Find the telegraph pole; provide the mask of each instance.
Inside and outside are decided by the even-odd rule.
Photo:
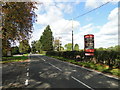
[[[73,39],[73,18],[72,21],[72,52],[73,50],[73,44],[74,46]]]

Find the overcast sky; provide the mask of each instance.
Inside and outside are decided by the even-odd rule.
[[[72,24],[73,22],[74,40],[74,44],[79,44],[81,50],[82,49],[84,48],[84,35],[89,34],[94,34],[95,36],[95,48],[104,47],[104,48],[112,46],[118,45],[118,4],[117,2],[113,2],[109,3],[104,6],[85,15],[72,20],[69,20],[73,18],[74,18],[91,10],[111,0],[85,0],[87,1],[79,0],[48,0],[42,1],[44,0],[39,0],[37,1],[42,2],[42,4],[39,3],[37,6],[38,8],[39,9],[35,11],[37,15],[37,21],[34,25],[34,31],[31,38],[30,42],[34,40],[38,40],[42,34],[47,25],[50,25],[51,29],[53,33],[54,38],[59,37],[61,37],[62,45],[63,46],[68,43],[69,43],[73,42],[71,40]]]

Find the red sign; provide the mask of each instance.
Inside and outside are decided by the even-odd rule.
[[[85,49],[85,52],[94,52],[94,49]]]
[[[84,35],[84,45],[85,55],[88,56],[93,56],[94,54],[94,35],[90,34],[86,34],[88,35]]]
[[[85,35],[85,38],[93,38],[95,36],[91,34],[87,34],[89,35]]]
[[[94,53],[85,53],[86,56],[94,56]]]

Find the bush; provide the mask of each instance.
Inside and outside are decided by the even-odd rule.
[[[79,55],[80,56],[79,60],[85,62],[92,62],[92,58],[96,58],[96,62],[98,63],[107,65],[111,68],[116,67],[120,67],[120,52],[114,51],[103,51],[95,50],[94,55],[95,56],[91,57],[84,58],[85,56],[84,55],[84,51],[59,51],[61,52],[55,51],[50,51],[46,53],[46,55],[55,56],[63,57],[68,59],[72,59],[77,61],[79,59],[76,59],[76,56]],[[90,67],[88,64],[87,67]],[[99,67],[101,68],[100,65]]]

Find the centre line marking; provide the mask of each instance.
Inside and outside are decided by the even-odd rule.
[[[27,71],[29,71],[29,68],[27,68]]]
[[[49,64],[54,67],[60,71],[63,71],[61,69],[50,63]]]
[[[27,76],[29,76],[29,73],[27,71]]]
[[[94,89],[84,83],[72,76],[70,77],[72,78],[78,82],[82,84],[92,90],[94,90]]]
[[[28,79],[26,79],[25,84],[26,85],[28,85]]]

